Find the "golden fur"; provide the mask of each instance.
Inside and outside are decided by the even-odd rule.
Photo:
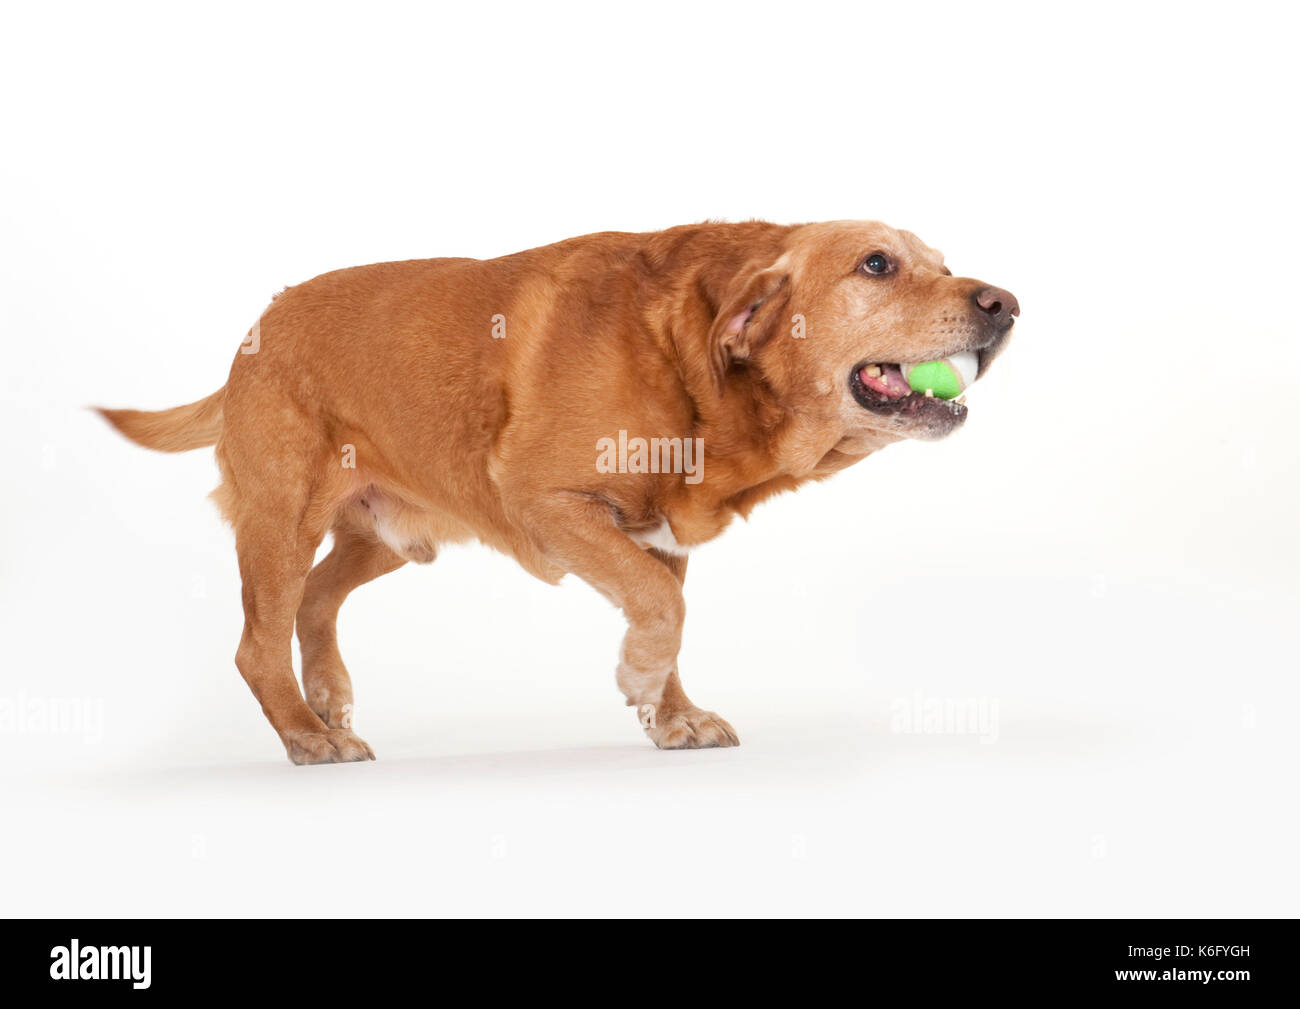
[[[352,730],[352,687],[334,638],[336,613],[350,590],[410,561],[429,562],[443,543],[478,538],[550,583],[576,573],[622,609],[629,623],[616,678],[650,738],[661,747],[733,745],[739,741],[727,722],[689,702],[677,676],[687,549],[711,539],[769,495],[836,472],[902,437],[940,437],[964,418],[961,408],[878,415],[855,402],[847,379],[863,361],[925,361],[977,346],[990,360],[1005,337],[977,302],[985,284],[950,276],[939,255],[909,233],[868,222],[790,225],[702,223],[649,234],[599,233],[492,260],[440,259],[386,263],[331,272],[288,290],[270,303],[220,391],[194,404],[160,412],[101,411],[123,434],[148,447],[175,452],[215,444],[223,481],[213,496],[235,531],[246,623],[235,661],[295,763],[364,759],[374,754]],[[597,444],[628,438],[698,439],[703,448],[701,479],[691,482],[680,472],[607,472],[597,465]],[[865,276],[859,266],[873,252],[885,252],[896,266],[888,277]],[[291,668],[291,638],[296,624],[303,655],[302,692]],[[334,550],[313,569],[314,551],[331,530]]]

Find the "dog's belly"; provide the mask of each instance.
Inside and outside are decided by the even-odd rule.
[[[359,520],[370,525],[377,537],[401,557],[416,563],[429,563],[435,559],[438,546],[442,544],[468,541],[476,538],[476,532],[459,520],[448,514],[414,507],[372,485],[356,500],[355,515]]]
[[[441,545],[477,541],[514,559],[529,573],[550,584],[557,584],[566,572],[542,555],[528,537],[493,522],[484,514],[475,522],[446,510],[412,505],[393,493],[371,484],[344,508],[347,523],[371,529],[376,537],[407,561],[423,564],[433,562]]]

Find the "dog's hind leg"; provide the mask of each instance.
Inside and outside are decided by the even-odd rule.
[[[313,568],[307,579],[302,601],[297,611],[297,633],[303,662],[302,681],[307,704],[330,729],[351,729],[353,720],[354,698],[350,677],[339,652],[336,630],[337,613],[348,595],[359,586],[400,568],[406,561],[376,537],[372,531],[343,522],[333,528],[334,543],[330,553]]]
[[[244,425],[228,426],[217,451],[225,479],[218,498],[234,526],[246,622],[235,662],[295,764],[306,764],[374,759],[369,746],[348,729],[327,727],[306,703],[292,668],[292,641],[295,621],[315,552],[348,490],[348,476],[309,418],[288,407]]]

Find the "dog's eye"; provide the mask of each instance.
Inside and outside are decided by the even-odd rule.
[[[889,260],[882,254],[877,252],[872,254],[865,259],[861,266],[861,270],[865,273],[876,275],[881,275],[889,272],[890,266]]]

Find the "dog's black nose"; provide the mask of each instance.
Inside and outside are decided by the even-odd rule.
[[[1006,290],[994,287],[986,287],[976,291],[972,297],[979,310],[987,314],[994,325],[1001,329],[1009,328],[1014,318],[1019,315],[1020,308],[1016,297]]]

